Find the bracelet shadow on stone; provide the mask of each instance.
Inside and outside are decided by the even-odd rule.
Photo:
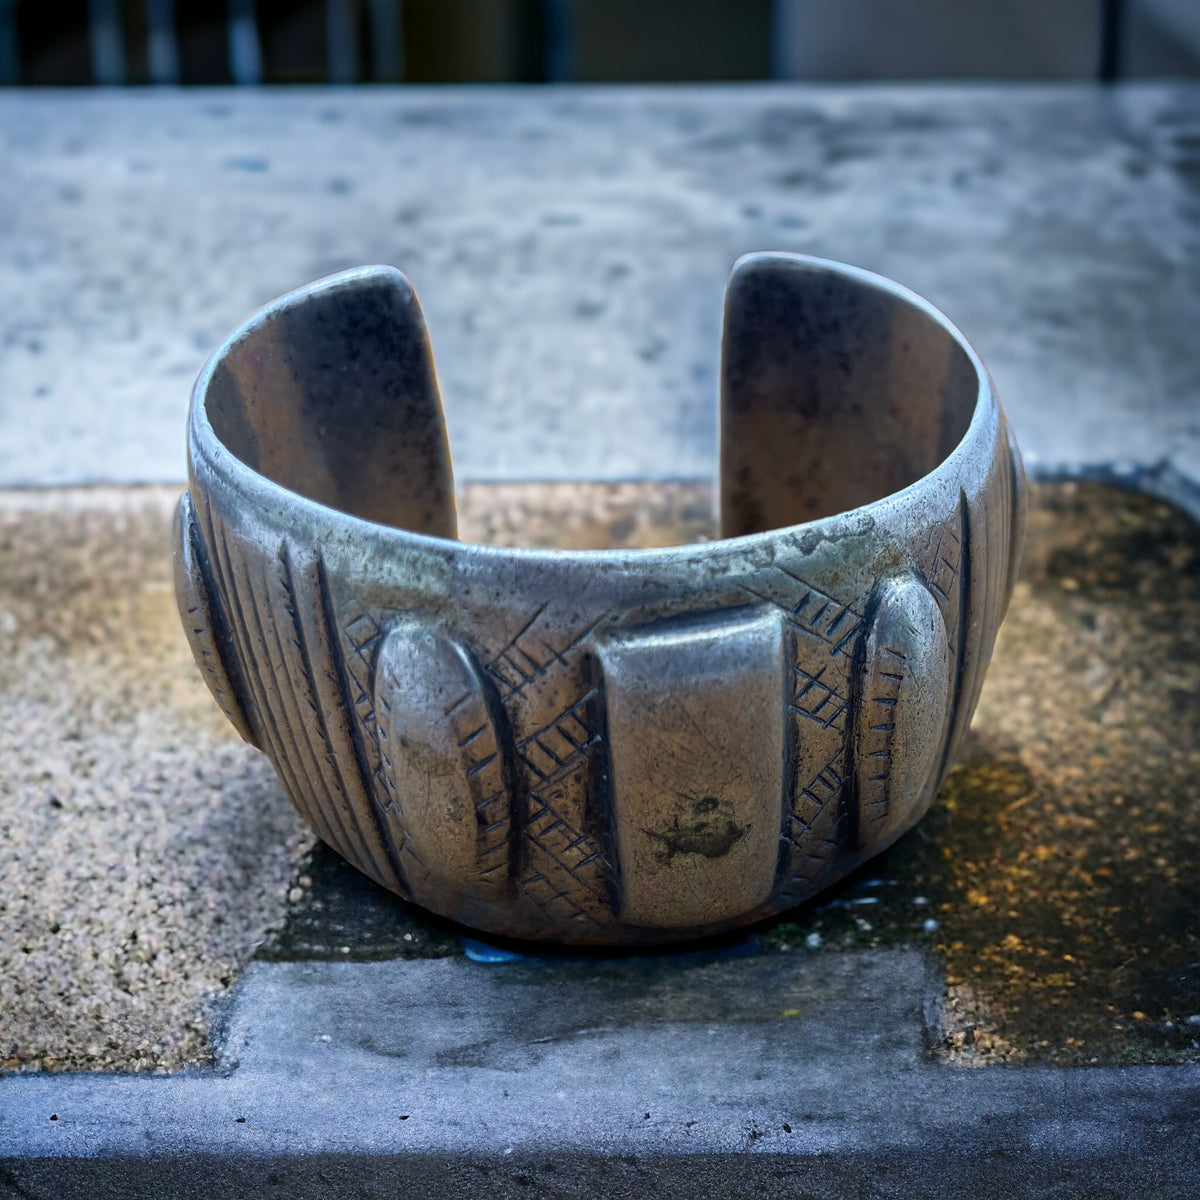
[[[780,919],[684,955],[557,955],[539,945],[536,961],[498,969],[615,972],[637,989],[699,990],[695,964],[729,952],[813,957],[895,945],[922,947],[936,960],[947,985],[929,1020],[930,1051],[956,1064],[1036,1061],[1074,1063],[1200,1061],[1200,675],[1200,530],[1188,516],[1156,500],[1091,484],[1035,484],[1023,568],[965,750],[922,824],[852,877]],[[198,679],[178,625],[165,550],[175,494],[171,489],[80,489],[0,495],[0,649],[9,668],[0,684],[0,823],[6,837],[0,868],[0,1067],[7,1069],[164,1070],[209,1061],[220,1005],[250,958],[354,960],[463,953],[458,930],[395,898],[312,841],[262,757],[235,737]],[[464,533],[479,540],[545,545],[652,545],[711,536],[712,495],[704,485],[468,485],[459,496]]]

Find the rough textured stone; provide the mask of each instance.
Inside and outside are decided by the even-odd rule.
[[[263,759],[233,736],[207,696],[196,692],[173,606],[167,530],[174,489],[124,492],[54,491],[0,496],[0,927],[0,1062],[9,1067],[150,1069],[209,1058],[209,1007],[284,913],[290,879],[309,840]]]
[[[468,962],[257,964],[249,973],[230,1014],[218,1071],[159,1079],[32,1075],[0,1082],[0,1128],[23,1159],[0,1167],[13,1196],[142,1195],[152,1185],[137,1162],[154,1162],[158,1187],[194,1195],[321,1195],[336,1181],[351,1195],[417,1197],[485,1194],[812,1196],[961,1195],[965,1169],[973,1196],[1182,1195],[1195,1180],[1197,1071],[1190,1068],[961,1071],[927,1060],[921,1015],[935,980],[917,952],[894,950],[847,954],[815,964],[780,956],[719,962],[703,956],[491,968]],[[258,1161],[258,1178],[241,1175],[246,1160]]]
[[[1198,936],[1189,892],[1199,806],[1194,795],[1195,525],[1158,502],[1070,484],[1040,491],[1027,567],[978,715],[975,746],[924,824],[847,886],[749,941],[654,957],[542,958],[495,967],[464,961],[448,932],[321,853],[296,863],[303,838],[278,788],[225,729],[176,629],[164,553],[172,489],[8,494],[0,505],[0,608],[8,673],[0,703],[0,822],[3,826],[0,1019],[12,1066],[213,1065],[160,1078],[28,1070],[0,1081],[0,1197],[329,1194],[414,1197],[716,1194],[738,1197],[960,1195],[965,1171],[975,1197],[1196,1195],[1198,1064],[960,1071],[955,1064],[1026,1060],[1147,1062],[1196,1057],[1185,1009]],[[697,490],[624,485],[506,487],[504,505],[469,491],[462,506],[468,534],[492,513],[494,535],[586,543],[636,534],[639,494],[656,518],[656,537],[698,535],[707,505]],[[287,920],[230,996],[225,984],[286,909]],[[62,761],[44,752],[68,722]],[[29,776],[42,760],[53,764],[49,780]]]
[[[712,472],[721,292],[732,261],[746,250],[775,249],[822,254],[890,275],[926,296],[962,328],[992,370],[1030,462],[1084,464],[1169,462],[1200,481],[1195,329],[1200,323],[1200,91],[1193,85],[1097,89],[1084,86],[507,90],[470,89],[253,92],[6,94],[0,97],[0,151],[7,168],[0,201],[0,297],[0,484],[182,480],[182,428],[189,384],[207,353],[252,308],[319,275],[368,262],[394,263],[411,276],[426,310],[446,403],[452,450],[461,478],[708,478]]]
[[[453,941],[321,854],[289,877],[298,828],[262,765],[226,731],[177,639],[164,561],[165,505],[93,493],[5,497],[0,643],[0,822],[13,849],[49,836],[57,854],[0,855],[0,1039],[22,1064],[147,1065],[205,1057],[220,984],[286,910],[287,927],[258,953],[316,960],[307,983],[290,962],[255,965],[229,1029],[267,1029],[270,1046],[168,1079],[38,1073],[0,1080],[0,1196],[499,1195],[953,1196],[995,1197],[1197,1195],[1197,1065],[960,1071],[923,1058],[923,1045],[956,1061],[1187,1058],[1196,902],[1188,888],[1196,835],[1155,816],[1157,803],[1194,802],[1182,732],[1195,709],[1183,594],[1115,604],[1093,577],[1114,560],[1111,522],[1087,532],[1110,547],[1028,577],[979,712],[996,722],[907,845],[915,859],[890,861],[759,940],[767,968],[808,989],[805,1001],[697,1041],[696,998],[650,1001],[625,1032],[583,1027],[547,1043],[540,1011],[579,993],[550,974],[542,1006],[514,975],[518,1013],[487,1007],[504,985],[464,963],[378,966],[341,960],[452,952]],[[720,288],[736,253],[768,247],[828,254],[895,276],[946,309],[992,366],[1029,458],[1046,465],[1135,466],[1139,482],[1200,512],[1196,356],[1200,105],[1195,87],[1116,88],[778,89],[500,93],[490,91],[10,95],[0,96],[0,142],[8,170],[0,198],[0,484],[182,479],[185,392],[204,355],[247,310],[312,276],[369,260],[392,261],[412,274],[428,309],[461,477],[710,477]],[[585,496],[575,544],[693,540],[706,529],[703,487],[680,506],[627,484]],[[565,484],[546,490],[542,518],[518,482],[476,497],[481,537],[552,543],[564,533],[552,517],[579,499]],[[105,923],[168,933],[166,991],[130,939],[93,951]],[[532,1075],[437,1061],[437,1050],[488,1055],[512,1030],[535,1062]],[[1130,823],[1114,767],[1138,752],[1140,728],[1165,736],[1132,776],[1142,812]],[[1186,580],[1188,536],[1165,539],[1179,560],[1146,561],[1126,542],[1130,574]],[[88,639],[115,626],[117,644],[150,656],[135,681]],[[115,601],[100,586],[115,558],[153,566]],[[1145,633],[1164,688],[1115,661]],[[881,948],[897,941],[938,956],[952,979],[948,1004],[923,958]],[[416,1091],[429,1124],[411,1143],[394,1102]],[[713,966],[677,969],[672,984],[722,995]],[[879,1010],[857,1002],[860,964],[888,982]],[[677,1111],[629,1106],[647,1081],[680,1098]],[[396,1009],[393,997],[422,982],[445,989],[426,1007]],[[781,1032],[808,1043],[755,1079]],[[96,1014],[113,1003],[115,1045],[91,1048]],[[38,617],[29,654],[18,646],[30,612],[49,599],[63,615]],[[733,1080],[726,1109],[701,1093],[708,1075]],[[50,932],[65,904],[86,937]],[[1073,655],[1036,663],[1036,639]],[[130,694],[147,704],[137,722],[122,714]],[[426,1030],[415,1055],[402,1038],[411,1026]],[[324,1014],[353,1035],[335,1045]],[[261,1130],[249,1104],[275,1105]],[[181,804],[152,793],[182,785]],[[1073,707],[1054,711],[1052,684]]]
[[[173,488],[10,493],[0,498],[0,646],[7,666],[0,695],[0,1034],[8,1068],[168,1068],[210,1060],[213,1018],[249,956],[317,961],[458,955],[454,931],[383,892],[323,851],[300,858],[310,844],[262,757],[229,734],[190,660],[174,610],[166,548]],[[949,980],[930,1033],[935,1051],[955,1061],[1148,1062],[1199,1059],[1200,934],[1192,866],[1200,837],[1195,696],[1200,693],[1196,576],[1200,569],[1194,523],[1160,502],[1089,485],[1036,487],[1025,568],[979,708],[968,753],[919,827],[847,884],[763,931],[744,948],[819,963],[849,952],[904,944],[931,954]],[[459,500],[465,535],[546,544],[690,539],[712,532],[711,496],[700,486],[511,484],[468,488]]]

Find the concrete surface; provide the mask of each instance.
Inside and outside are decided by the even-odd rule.
[[[252,751],[230,742],[174,630],[164,545],[171,489],[91,489],[7,494],[0,505],[5,661],[20,671],[0,706],[1,814],[8,850],[0,859],[1,1028],[17,1053],[0,1085],[0,1197],[271,1196],[567,1196],[944,1197],[1041,1197],[1194,1196],[1200,1188],[1200,1064],[1196,1064],[1195,786],[1196,663],[1196,527],[1161,503],[1062,484],[1039,489],[1027,565],[973,731],[973,748],[925,822],[858,880],[748,941],[671,955],[546,959],[487,966],[466,960],[440,929],[345,868],[365,894],[294,858],[298,831]],[[468,533],[580,542],[704,534],[702,491],[627,484],[576,488],[470,488],[463,507]],[[19,738],[28,688],[55,696],[30,747]],[[68,729],[65,768],[47,751],[59,723]],[[285,927],[259,962],[245,960],[284,915]]]
[[[214,1023],[248,961],[406,958],[462,954],[455,931],[372,884],[328,853],[301,857],[313,841],[290,808],[265,758],[239,741],[210,701],[183,641],[169,580],[169,523],[172,487],[0,491],[0,925],[0,1069],[161,1071],[212,1063]],[[1200,541],[1195,523],[1164,504],[1092,485],[1060,484],[1034,488],[1025,561],[967,743],[934,808],[913,832],[841,886],[762,928],[742,949],[813,960],[898,944],[927,954],[945,983],[930,1052],[952,1063],[1133,1064],[1200,1060],[1200,942],[1194,864],[1200,841],[1200,687]],[[699,485],[507,484],[468,487],[460,504],[464,534],[493,541],[590,544],[693,540],[712,534],[711,499]]]
[[[379,260],[409,272],[427,311],[461,478],[709,478],[714,471],[716,374],[722,285],[736,255],[759,248],[814,252],[884,272],[927,296],[960,325],[991,367],[1029,460],[1038,464],[1158,463],[1200,481],[1200,358],[1200,86],[839,88],[766,85],[709,89],[452,89],[0,94],[0,484],[173,481],[183,478],[182,424],[188,389],[201,361],[233,324],[274,295],[328,272]]]
[[[241,741],[212,702],[190,657],[178,616],[171,575],[171,517],[179,488],[157,487],[0,491],[0,1073],[6,1070],[164,1070],[211,1060],[212,1013],[254,953],[277,934],[300,901],[324,905],[329,894],[312,896],[299,862],[313,840],[284,794],[267,759]],[[572,541],[599,545],[617,533],[636,542],[683,540],[710,530],[711,498],[706,489],[674,488],[668,496],[648,496],[646,485],[618,484],[584,488],[550,487],[540,502],[540,531],[529,529],[530,496],[517,485],[467,488],[459,499],[466,534],[510,541],[519,526],[543,542],[563,539],[561,513],[570,508]],[[390,907],[378,923],[388,953],[429,952],[430,932]],[[361,954],[364,931],[352,913],[349,940]]]
[[[481,480],[710,477],[720,288],[736,254],[766,247],[826,253],[897,277],[944,307],[985,355],[1034,465],[1121,478],[1200,510],[1200,256],[1200,89],[1160,86],[1128,89],[786,88],[500,92],[487,91],[0,95],[0,485],[180,480],[183,410],[191,377],[222,332],[261,301],[319,274],[376,259],[408,269],[428,310],[460,475]],[[199,978],[200,1029],[225,1016],[218,1066],[168,1076],[26,1073],[0,1080],[0,1197],[626,1195],[1093,1197],[1200,1195],[1200,1067],[1188,1065],[964,1068],[946,1063],[946,1036],[1004,1033],[973,995],[939,1007],[935,932],[915,949],[853,949],[863,919],[849,896],[795,932],[818,933],[842,952],[489,969],[463,961],[257,962],[230,1005]],[[28,746],[55,745],[63,722],[103,728],[103,649],[88,648],[79,666],[44,629],[52,704]],[[154,719],[116,728],[105,745],[121,766],[75,792],[103,804],[105,780],[149,794],[184,760],[158,756]],[[250,880],[269,877],[253,928],[270,928],[286,910],[257,840],[226,837],[248,814],[219,802],[209,826]],[[1032,831],[1008,815],[1014,861],[965,858],[949,869],[950,902],[968,906],[976,873],[989,885],[1039,859]],[[1084,637],[1092,595],[1085,586],[1029,613],[1107,668],[1104,621]],[[1105,737],[1123,696],[1080,660],[1092,708],[1072,712],[1072,732]],[[1174,907],[1159,909],[1159,884],[1140,895],[1167,926],[1196,931],[1186,871]],[[478,508],[482,528],[501,541],[522,523],[519,500]],[[980,943],[998,974],[1023,961],[999,925]],[[185,687],[154,676],[155,719],[188,705]],[[5,815],[8,846],[30,838],[25,784]],[[74,717],[61,706],[73,670],[92,692]],[[215,882],[187,878],[175,883],[182,913]],[[1059,815],[1086,817],[1087,793],[1050,796]],[[257,936],[242,926],[222,942],[241,963]],[[580,540],[615,535],[602,502]],[[999,711],[1015,726],[1026,719],[1017,682]],[[65,745],[66,783],[79,780],[79,748]],[[86,648],[86,594],[69,625]],[[1185,862],[1194,842],[1184,839],[1160,857]],[[1104,836],[1068,822],[1067,843]],[[100,964],[116,980],[131,947]],[[140,843],[171,862],[170,837]],[[1088,863],[1064,855],[1060,883]],[[161,631],[135,602],[120,612]],[[1094,904],[1090,893],[1061,910],[1067,917]],[[1019,799],[999,789],[982,811]],[[156,875],[140,865],[132,897]],[[1187,766],[1168,755],[1164,780]],[[107,880],[115,906],[127,881]],[[617,524],[644,537],[629,511]],[[134,681],[114,672],[113,694]]]
[[[177,489],[161,487],[118,492],[101,489],[0,492],[0,1022],[0,1068],[155,1069],[209,1058],[212,997],[224,994],[249,957],[283,919],[298,860],[312,842],[264,758],[239,740],[204,692],[183,640],[171,586],[169,524]]]
[[[0,1134],[23,1151],[21,1161],[0,1162],[0,1195],[27,1197],[168,1194],[151,1190],[185,1180],[188,1195],[267,1195],[601,1195],[862,1196],[959,1194],[966,1179],[972,1196],[1125,1195],[1135,1178],[1146,1195],[1183,1197],[1196,1182],[1200,1068],[959,1071],[929,1062],[925,1053],[924,1011],[937,983],[919,953],[894,951],[841,956],[814,972],[792,959],[615,961],[496,969],[451,959],[419,963],[259,964],[250,970],[229,1016],[219,1071],[163,1078],[22,1076],[6,1082],[0,1100]]]

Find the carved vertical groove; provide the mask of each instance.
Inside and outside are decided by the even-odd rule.
[[[298,701],[298,722],[307,738],[312,757],[317,761],[325,790],[337,812],[344,834],[358,849],[363,868],[379,882],[394,887],[400,882],[374,820],[370,803],[356,771],[343,769],[342,761],[354,761],[344,714],[344,696],[335,678],[331,678],[328,655],[312,653],[314,635],[326,622],[313,560],[303,560],[300,572],[293,572],[290,550],[284,541],[277,556],[277,595],[273,598],[275,608],[281,606],[291,621],[295,653],[284,656]]]
[[[945,742],[939,766],[939,775],[943,777],[952,763],[964,730],[962,702],[966,691],[966,665],[968,660],[973,592],[971,539],[972,533],[970,508],[965,491],[960,489],[958,519],[959,547],[959,567],[957,575],[958,603],[954,626],[949,636],[952,659],[952,680]]]
[[[582,666],[585,683],[591,684],[592,699],[585,717],[587,726],[595,730],[599,741],[599,750],[587,779],[588,793],[586,805],[588,832],[595,838],[599,860],[607,866],[605,877],[609,907],[615,914],[619,908],[622,880],[622,867],[617,850],[616,816],[613,805],[612,769],[612,743],[608,720],[608,702],[603,671],[598,656],[589,652],[584,658]]]
[[[210,691],[221,710],[244,740],[257,748],[257,742],[246,710],[244,672],[237,656],[230,627],[214,581],[205,545],[198,529],[190,492],[184,491],[176,510],[174,535],[176,550],[175,577],[177,596],[186,635],[195,660]]]
[[[498,791],[503,801],[503,817],[492,813],[493,801],[473,775],[472,785],[479,831],[478,862],[483,875],[502,877],[510,889],[514,888],[524,865],[523,847],[525,843],[528,807],[522,776],[516,765],[515,747],[507,713],[490,678],[483,674],[479,676],[480,693],[494,735],[497,751]]]
[[[781,814],[778,853],[775,872],[776,888],[785,887],[791,875],[794,846],[788,835],[788,829],[794,818],[795,807],[799,786],[800,762],[800,739],[795,727],[798,719],[790,711],[795,692],[795,673],[796,655],[795,634],[785,627],[782,633],[783,651],[786,668],[781,674],[782,694],[780,700],[784,717],[781,771]]]
[[[249,640],[252,635],[238,586],[222,520],[208,503],[205,511],[208,527],[208,541],[219,587],[233,609],[232,625],[238,645],[239,657],[250,665],[247,672],[247,682],[260,716],[259,745],[269,756],[287,792],[301,814],[322,839],[341,852],[340,841],[319,805],[313,803],[306,789],[301,787],[292,762],[287,755],[277,722],[274,704],[265,683],[259,658]]]
[[[853,728],[855,801],[858,810],[860,839],[852,850],[877,849],[890,843],[922,815],[933,796],[944,745],[952,679],[949,650],[942,612],[928,586],[913,573],[905,572],[880,580],[872,598],[869,632],[862,644],[862,660],[856,684]]]
[[[839,796],[839,823],[844,828],[839,842],[843,853],[850,858],[858,851],[861,839],[862,810],[865,806],[882,803],[886,814],[891,758],[891,738],[863,738],[863,726],[870,723],[871,714],[867,711],[881,682],[897,680],[896,692],[901,674],[894,663],[870,663],[868,657],[871,651],[878,653],[878,647],[873,645],[871,634],[875,626],[880,605],[881,589],[877,586],[870,595],[865,606],[863,623],[866,633],[856,644],[850,676],[847,721],[848,752],[845,757],[844,785]],[[868,671],[872,674],[873,687],[868,686]]]
[[[381,809],[382,803],[374,783],[375,774],[380,768],[377,760],[373,767],[367,748],[368,733],[352,699],[357,680],[350,671],[332,600],[324,562],[318,551],[313,561],[309,584],[312,642],[316,644],[321,662],[328,665],[318,689],[332,700],[337,714],[336,728],[343,732],[358,769],[359,801],[370,820],[375,838],[383,848],[392,882],[388,884],[402,895],[411,898],[411,890],[400,859],[400,844],[390,839]],[[365,693],[368,698],[372,693],[369,686]]]
[[[339,845],[348,848],[348,856],[365,863],[370,861],[346,817],[341,799],[330,782],[318,748],[314,743],[302,709],[312,703],[297,670],[294,643],[286,648],[281,631],[283,605],[271,601],[264,563],[244,560],[244,598],[253,617],[262,650],[261,659],[269,691],[273,693],[277,727],[287,753],[298,766],[297,780],[312,804],[323,811],[336,831]]]

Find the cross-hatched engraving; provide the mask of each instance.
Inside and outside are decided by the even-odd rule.
[[[599,899],[605,899],[594,882],[580,873],[582,869],[598,861],[599,857],[588,838],[561,817],[551,802],[555,798],[554,793],[535,792],[530,795],[530,813],[526,831],[531,840],[554,857],[579,885]]]
[[[375,723],[371,690],[371,679],[375,654],[384,633],[371,613],[364,613],[344,626],[345,637],[351,652],[347,657],[347,667],[355,688],[352,699],[355,711],[375,737]]]
[[[784,890],[784,895],[793,895],[799,900],[811,894],[813,882],[829,870],[841,844],[840,827],[846,819],[841,802],[846,783],[845,751],[840,747],[798,791],[792,812],[785,824],[783,839],[788,844],[791,862],[789,881]]]
[[[586,757],[589,751],[599,746],[602,739],[585,724],[587,709],[598,697],[597,689],[591,689],[549,724],[522,739],[517,745],[519,757],[538,780],[544,783],[554,781],[573,769]]]
[[[546,606],[542,605],[519,631],[487,665],[486,672],[497,687],[502,701],[518,696],[556,669],[571,668],[570,657],[594,628],[595,622],[557,647],[551,645],[536,629],[537,623],[544,613]]]
[[[830,668],[829,664],[822,665],[814,675],[798,662],[793,668],[795,687],[793,698],[788,707],[791,712],[826,729],[844,730],[848,700],[836,689],[844,685],[844,679],[836,678]]]
[[[814,826],[830,802],[836,800],[845,785],[844,770],[844,751],[840,748],[829,761],[825,763],[813,778],[800,789],[794,809],[788,820],[786,836],[798,849],[806,849],[803,841],[812,831]]]
[[[568,927],[582,919],[592,925],[600,926],[601,922],[572,898],[569,889],[557,889],[544,874],[534,873],[519,880],[517,884],[518,892],[538,909],[548,920],[553,922],[559,927]]]
[[[930,533],[923,557],[922,566],[925,581],[945,621],[949,639],[953,645],[958,615],[957,589],[962,563],[962,552],[960,520],[957,514],[953,520],[936,526]]]
[[[485,667],[485,674],[492,682],[504,706],[514,736],[515,762],[525,796],[521,834],[525,862],[518,881],[519,892],[541,909],[561,913],[569,909],[591,922],[607,915],[612,865],[594,831],[606,799],[602,794],[605,754],[600,695],[586,678],[581,651],[596,622],[567,637],[549,635],[542,629],[545,606],[540,607]],[[556,714],[546,721],[546,708]]]
[[[793,576],[802,587],[802,594],[788,614],[788,624],[803,634],[826,644],[832,655],[852,655],[856,640],[862,632],[863,618],[852,606],[842,604],[831,597],[805,584],[797,577]]]
[[[782,836],[787,848],[789,882],[783,892],[798,901],[811,894],[813,882],[831,869],[847,817],[843,801],[852,674],[855,654],[866,630],[862,602],[847,603],[809,584],[803,577],[775,563],[770,588],[744,588],[750,595],[783,610],[795,682],[787,707],[794,723],[790,733],[801,770],[810,770],[811,777],[794,785]]]
[[[599,702],[599,693],[593,687],[563,710],[554,720],[522,738],[517,744],[518,760],[528,773],[529,793],[525,836],[537,853],[530,856],[534,877],[543,877],[547,886],[554,891],[554,906],[574,905],[579,913],[594,921],[590,907],[608,908],[607,881],[612,871],[601,846],[581,828],[588,815],[588,802],[595,795],[597,770],[602,770],[603,736],[593,727],[589,714]],[[532,885],[529,892],[532,899],[543,898],[543,889]],[[580,904],[581,891],[592,898],[593,905]]]
[[[808,584],[802,577],[775,563],[776,586],[769,590],[760,590],[743,586],[742,590],[755,599],[769,603],[781,609],[785,615],[785,622],[790,629],[805,638],[822,646],[834,657],[852,656],[858,639],[863,631],[863,616],[857,603],[847,604]]]

